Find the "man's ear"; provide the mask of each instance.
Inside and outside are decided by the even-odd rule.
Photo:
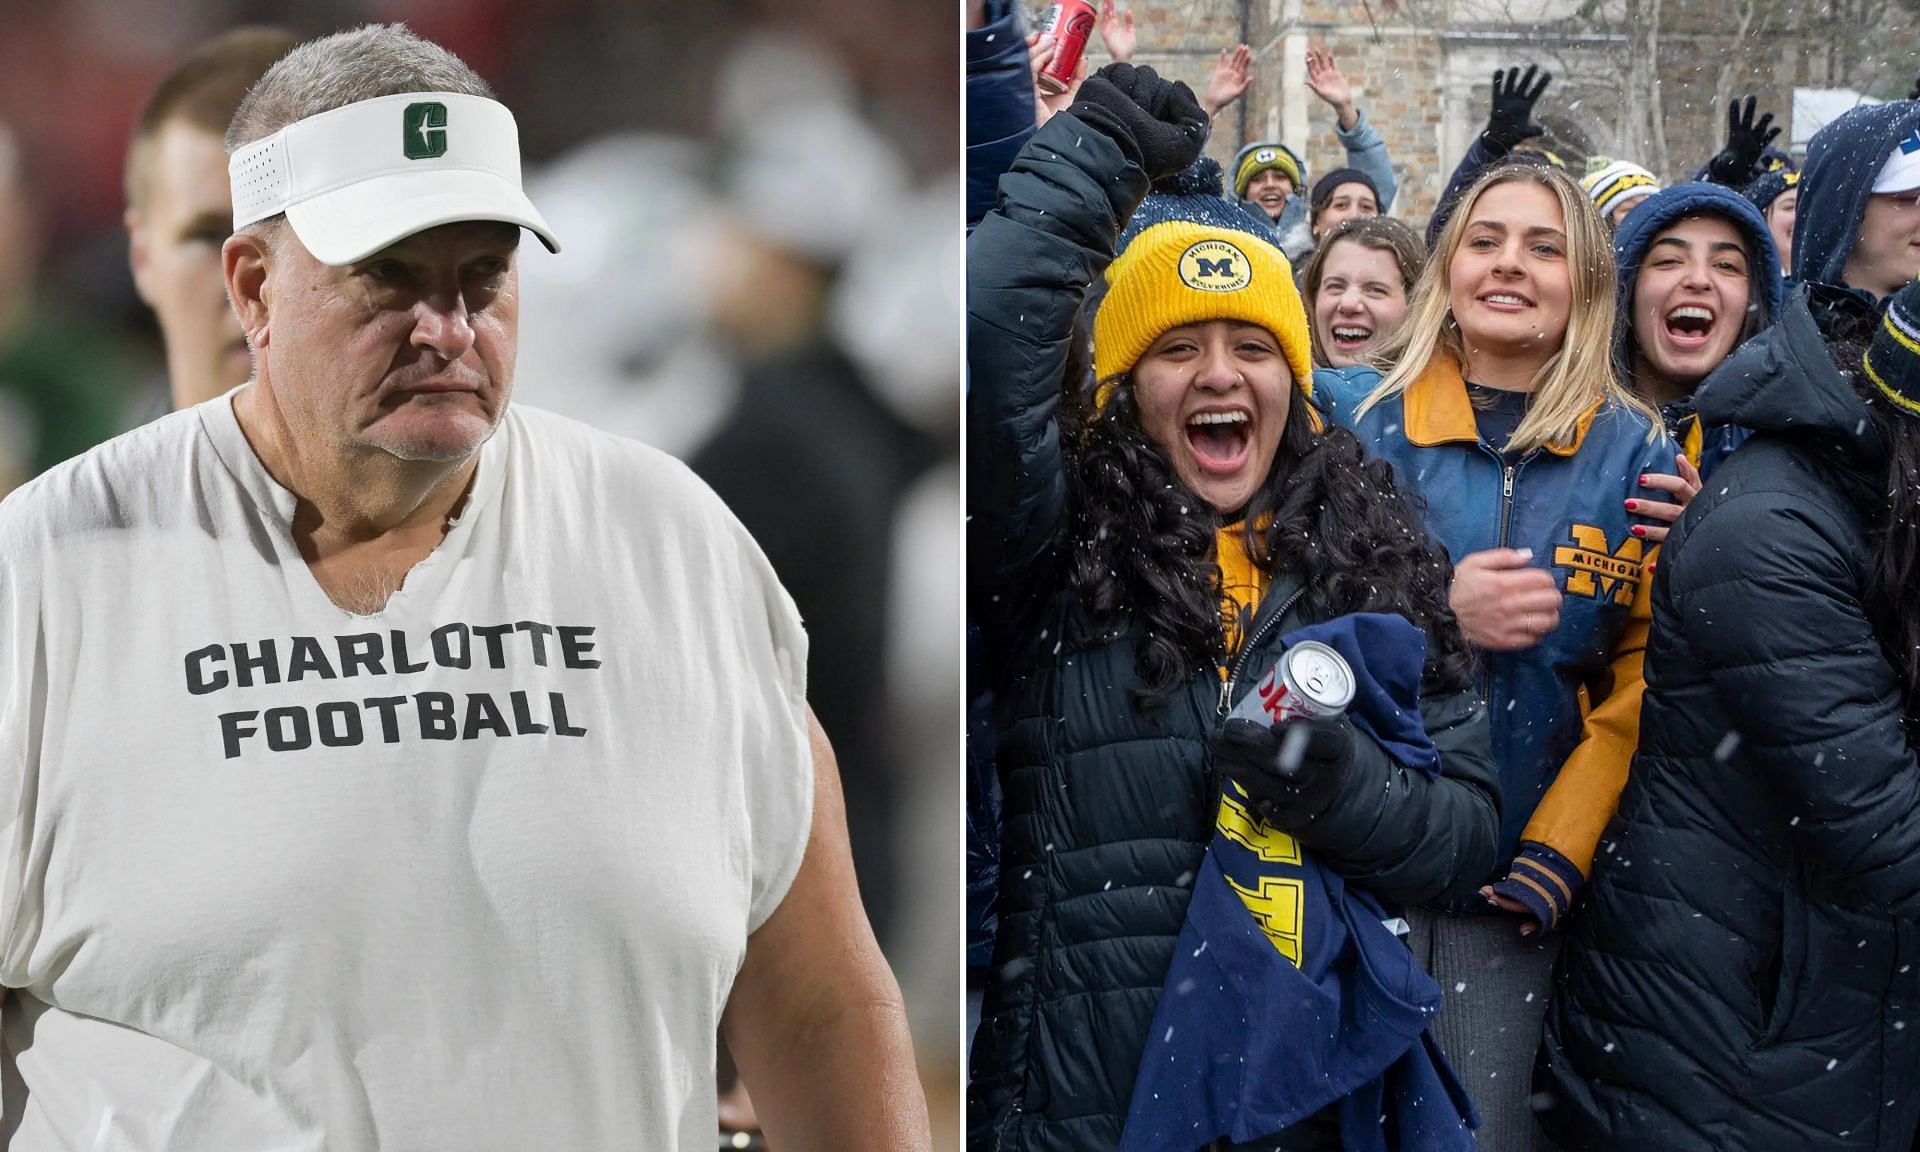
[[[237,231],[225,241],[221,251],[224,275],[230,302],[251,346],[256,352],[265,346],[269,337],[267,288],[270,254],[268,246],[259,236]]]
[[[138,297],[149,306],[153,308],[153,298],[149,282],[151,275],[151,249],[149,232],[140,214],[136,209],[129,207],[124,214],[123,222],[128,234],[129,248],[129,264]]]

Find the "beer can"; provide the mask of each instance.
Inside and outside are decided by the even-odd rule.
[[[1064,93],[1071,86],[1096,20],[1095,8],[1085,0],[1061,0],[1051,7],[1041,27],[1042,35],[1052,35],[1055,44],[1054,55],[1035,79],[1041,91],[1049,95]]]
[[[1355,681],[1350,667],[1335,649],[1319,642],[1303,641],[1288,647],[1256,686],[1230,713],[1230,717],[1260,720],[1274,727],[1297,717],[1330,718],[1343,714],[1355,695]]]

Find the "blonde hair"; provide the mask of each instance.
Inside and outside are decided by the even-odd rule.
[[[1558,349],[1536,372],[1529,409],[1502,449],[1522,453],[1550,445],[1573,443],[1582,417],[1599,401],[1610,401],[1647,416],[1655,433],[1662,426],[1658,414],[1624,387],[1615,374],[1612,350],[1617,314],[1617,281],[1611,236],[1580,186],[1566,172],[1546,166],[1512,163],[1491,168],[1461,197],[1416,285],[1404,322],[1378,351],[1377,360],[1394,366],[1357,409],[1356,416],[1403,392],[1429,369],[1437,355],[1451,356],[1465,373],[1466,348],[1450,306],[1450,267],[1477,201],[1488,189],[1509,183],[1532,183],[1551,191],[1563,212],[1572,295],[1568,324]]]

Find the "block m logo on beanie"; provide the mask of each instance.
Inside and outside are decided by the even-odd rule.
[[[1252,279],[1251,264],[1246,254],[1232,244],[1222,240],[1204,240],[1189,246],[1178,261],[1178,274],[1183,283],[1196,290],[1214,292],[1232,292],[1245,288]]]
[[[1557,546],[1553,554],[1553,565],[1567,570],[1564,592],[1568,595],[1581,595],[1597,600],[1611,599],[1615,604],[1630,605],[1638,588],[1643,561],[1643,541],[1629,536],[1617,550],[1610,550],[1605,530],[1590,525],[1573,524],[1568,531],[1574,546]]]
[[[403,115],[403,153],[409,159],[420,160],[440,157],[448,151],[447,125],[448,117],[446,105],[439,102],[419,102],[407,105]]]

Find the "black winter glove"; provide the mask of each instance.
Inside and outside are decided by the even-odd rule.
[[[1729,104],[1727,141],[1722,150],[1709,162],[1708,177],[1712,182],[1743,190],[1758,174],[1759,161],[1767,145],[1780,134],[1782,128],[1772,125],[1772,113],[1764,114],[1756,124],[1754,117],[1756,98],[1749,94],[1743,103],[1738,97]]]
[[[1084,80],[1068,113],[1113,138],[1127,155],[1153,179],[1180,171],[1193,163],[1206,143],[1211,121],[1191,89],[1184,82],[1168,82],[1149,67],[1111,62]]]
[[[1497,70],[1493,75],[1493,95],[1490,116],[1481,136],[1489,147],[1503,154],[1509,152],[1525,139],[1544,135],[1545,128],[1532,121],[1532,110],[1552,78],[1551,73],[1541,72],[1537,65],[1529,64],[1523,74],[1516,68]]]
[[[1324,814],[1338,795],[1353,760],[1354,731],[1349,720],[1343,716],[1322,720],[1296,719],[1278,728],[1244,718],[1229,719],[1212,741],[1215,771],[1243,787],[1261,817],[1282,830],[1297,829]]]

